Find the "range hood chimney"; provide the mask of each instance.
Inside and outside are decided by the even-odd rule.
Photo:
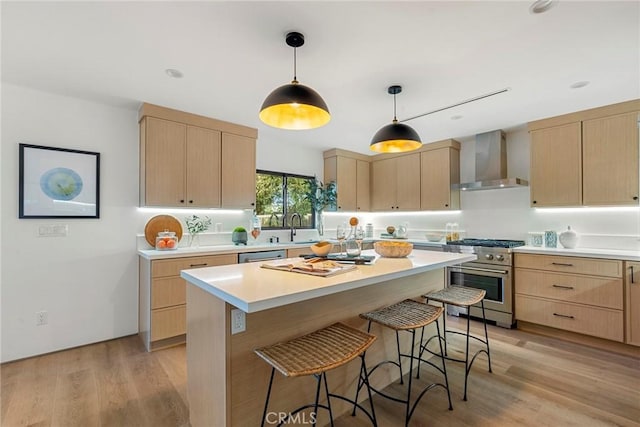
[[[452,189],[459,189],[465,191],[472,191],[494,189],[528,186],[528,182],[520,178],[507,178],[507,171],[506,137],[502,130],[498,130],[476,135],[475,152],[476,181],[465,183],[452,185]]]

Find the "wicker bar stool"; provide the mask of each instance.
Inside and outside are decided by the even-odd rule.
[[[316,415],[319,408],[327,409],[333,427],[333,416],[329,397],[337,398],[354,404],[354,416],[356,407],[362,410],[372,422],[375,427],[377,425],[364,357],[366,351],[377,338],[373,335],[369,334],[341,323],[336,323],[306,335],[284,342],[254,350],[256,354],[272,366],[271,374],[264,409],[261,426],[264,426],[275,372],[277,370],[286,377],[293,377],[313,375],[317,379],[315,402],[300,407],[289,413],[287,418],[281,421],[278,425],[285,423],[295,414],[305,409],[313,408]],[[371,414],[359,404],[343,396],[330,393],[326,376],[326,372],[349,362],[359,356],[361,360],[360,375],[358,383],[367,385],[371,410]],[[319,404],[321,385],[323,381],[327,404]],[[315,418],[312,426],[316,425]]]
[[[370,332],[372,321],[395,331],[398,357],[398,361],[384,360],[372,368],[367,375],[371,375],[377,368],[386,364],[396,365],[400,371],[400,383],[403,384],[402,357],[409,358],[409,378],[406,399],[397,398],[377,389],[369,387],[380,395],[391,400],[405,404],[405,426],[407,425],[416,407],[426,392],[438,386],[445,388],[449,402],[449,410],[453,409],[451,400],[442,344],[440,344],[442,368],[429,360],[420,359],[420,355],[415,355],[415,344],[416,330],[420,329],[424,332],[424,327],[435,321],[438,335],[441,335],[437,320],[443,312],[443,308],[430,305],[408,299],[372,312],[360,314],[361,318],[368,320],[368,332]],[[418,360],[418,370],[420,362],[428,364],[444,375],[444,383],[433,383],[424,388],[412,405],[411,403],[412,375],[414,360]],[[399,331],[405,331],[410,333],[412,342],[410,354],[402,353],[400,348]],[[363,384],[360,380],[356,396],[356,400]]]
[[[484,330],[485,335],[484,339],[470,334],[470,315],[467,316],[467,326],[466,333],[446,329],[446,312],[443,316],[443,322],[444,336],[432,336],[423,345],[421,349],[421,355],[423,351],[435,354],[426,347],[431,340],[437,338],[444,341],[444,355],[445,359],[456,362],[465,362],[465,374],[464,395],[463,400],[467,402],[467,388],[468,378],[472,365],[478,355],[482,353],[487,354],[488,360],[488,370],[492,373],[491,360],[484,305],[484,298],[487,291],[479,289],[466,287],[458,285],[451,285],[444,289],[432,292],[423,296],[427,302],[434,301],[442,303],[445,309],[449,304],[461,307],[466,307],[469,313],[471,306],[479,303],[481,304]],[[446,333],[466,335],[466,339],[465,360],[448,357]],[[485,345],[484,348],[477,350],[469,362],[469,339],[471,338]]]

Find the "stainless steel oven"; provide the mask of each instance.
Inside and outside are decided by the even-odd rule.
[[[463,264],[448,268],[448,285],[461,285],[485,290],[486,294],[484,302],[486,319],[495,321],[498,326],[510,328],[513,323],[513,290],[512,267],[500,266],[495,266],[474,262],[468,262]],[[467,309],[449,305],[447,313],[456,315],[463,314],[468,315]],[[482,318],[481,308],[471,307],[471,316]]]
[[[513,296],[514,292],[513,273],[513,255],[510,248],[523,245],[523,241],[475,239],[466,239],[458,242],[449,242],[443,249],[452,252],[474,253],[479,258],[475,261],[465,263],[447,268],[447,285],[452,286],[461,285],[485,290],[486,294],[484,302],[486,318],[502,327],[511,328],[514,324]],[[482,311],[480,307],[473,306],[468,314],[467,309],[450,305],[447,309],[447,314],[458,315],[463,314],[482,319]]]

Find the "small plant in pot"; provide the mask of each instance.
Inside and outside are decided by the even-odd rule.
[[[237,227],[233,230],[232,235],[232,242],[237,245],[242,244],[246,245],[247,243],[248,237],[246,229],[242,227]]]

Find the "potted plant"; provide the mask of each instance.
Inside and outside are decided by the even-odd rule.
[[[248,238],[246,229],[243,227],[237,227],[233,230],[232,235],[232,242],[237,245],[242,244],[246,245],[247,243]]]
[[[185,222],[187,226],[187,229],[190,234],[190,239],[189,246],[197,247],[199,244],[198,234],[208,229],[212,222],[212,221],[208,216],[202,217],[198,217],[197,215],[193,215],[185,218]]]
[[[337,184],[333,181],[324,184],[316,179],[310,182],[309,189],[305,195],[305,197],[310,203],[316,214],[316,227],[321,237],[324,234],[322,213],[327,208],[336,210],[337,200]]]

